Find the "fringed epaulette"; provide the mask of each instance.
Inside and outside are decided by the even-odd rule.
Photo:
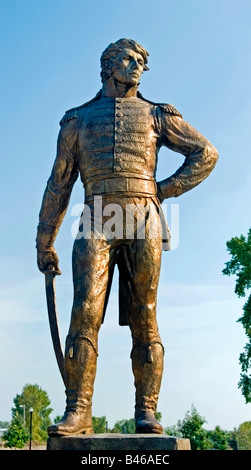
[[[173,105],[169,104],[161,104],[161,103],[157,106],[159,106],[161,110],[169,114],[180,117],[182,118],[182,114],[177,110],[176,109]]]
[[[65,123],[69,121],[78,117],[78,115],[77,111],[85,107],[91,103],[99,98],[101,94],[101,91],[99,91],[95,97],[89,101],[77,107],[67,110],[64,115],[60,122],[61,127],[64,123]]]
[[[169,114],[180,117],[182,118],[182,114],[178,111],[176,110],[174,106],[170,104],[160,103],[156,103],[146,99],[143,96],[140,92],[137,92],[137,97],[147,102],[156,106],[160,107],[161,110]]]

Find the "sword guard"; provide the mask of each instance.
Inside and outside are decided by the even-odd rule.
[[[55,268],[54,266],[50,265],[49,265],[47,270],[46,270],[42,272],[46,275],[51,275],[55,276],[56,275],[60,275],[62,274],[60,270]]]

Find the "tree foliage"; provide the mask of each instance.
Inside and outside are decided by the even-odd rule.
[[[32,439],[41,442],[47,439],[47,429],[51,422],[50,415],[52,411],[50,407],[50,401],[47,392],[43,390],[38,385],[26,384],[23,389],[21,394],[17,394],[15,398],[13,399],[14,405],[12,409],[12,416],[14,420],[18,416],[23,419],[25,409],[25,428],[29,430],[31,417],[30,413],[30,409],[33,408],[32,417]]]
[[[7,431],[3,434],[2,438],[4,442],[4,447],[9,448],[22,449],[28,441],[29,439],[29,433],[23,426],[23,424],[18,415],[14,417],[8,427]]]
[[[63,417],[63,415],[58,415],[54,417],[53,422],[55,424],[57,424],[60,420],[61,422],[61,420]]]
[[[247,421],[247,422],[242,423],[239,427],[236,432],[236,438],[238,445],[238,449],[241,450],[251,450],[251,421]]]
[[[105,416],[101,416],[103,417],[92,417],[92,421],[93,431],[95,434],[106,433],[106,423],[107,421]]]
[[[134,419],[122,419],[124,420],[117,421],[111,431],[113,433],[132,434],[136,433],[135,432],[135,423]]]
[[[155,417],[158,422],[161,422],[162,416],[161,412],[157,411],[155,413]]]
[[[217,425],[213,431],[208,431],[207,433],[207,437],[211,440],[212,444],[212,449],[217,450],[226,450],[228,449],[228,445],[231,434],[230,432],[223,430],[218,426]]]
[[[235,293],[240,297],[244,297],[251,286],[251,229],[250,229],[246,238],[242,235],[239,237],[235,237],[226,243],[227,249],[231,256],[231,260],[225,263],[226,267],[222,271],[224,275],[229,275],[235,274],[236,278]],[[240,379],[238,386],[241,390],[246,402],[247,403],[251,403],[251,375],[250,371],[251,365],[251,293],[243,307],[243,315],[236,321],[242,323],[246,336],[247,334],[248,341],[239,357],[239,361],[241,366],[241,372]]]
[[[181,422],[179,419],[177,426],[178,430],[181,434],[183,438],[187,438],[190,439],[191,446],[191,450],[206,450],[211,448],[212,444],[210,440],[207,436],[207,431],[203,427],[204,423],[206,422],[205,418],[201,416],[193,404],[192,403],[191,410],[186,412],[185,417]]]
[[[177,437],[183,437],[181,432],[177,425],[174,425],[166,427],[164,431],[168,436]]]
[[[203,428],[203,426],[206,422],[205,418],[201,416],[193,404],[192,403],[191,410],[186,412],[184,419],[178,421],[177,425],[172,426],[165,428],[165,433],[171,436],[186,438],[190,440],[191,450],[207,450],[211,449],[220,450],[226,450],[228,447],[228,443],[231,433],[223,430],[217,425],[213,431],[209,431]]]

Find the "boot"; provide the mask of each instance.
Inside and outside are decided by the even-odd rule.
[[[135,417],[135,433],[150,433],[163,434],[163,428],[157,421],[155,417],[163,370],[163,360],[164,350],[162,344],[156,341],[149,344],[137,343],[134,346],[131,354],[132,362],[132,367],[134,375],[136,392]]]
[[[66,343],[65,366],[66,383],[67,385],[66,394],[67,398],[66,403],[66,409],[62,420],[56,424],[49,427],[47,432],[51,436],[55,436],[85,434],[92,434],[92,401],[93,389],[96,373],[97,351],[88,337],[76,337],[73,342],[68,335]]]

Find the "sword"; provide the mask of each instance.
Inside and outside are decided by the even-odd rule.
[[[64,384],[66,385],[65,380],[65,369],[64,362],[65,364],[64,355],[62,349],[60,338],[59,328],[57,316],[56,298],[55,279],[56,271],[48,270],[45,274],[45,284],[48,314],[52,341],[57,362]]]

